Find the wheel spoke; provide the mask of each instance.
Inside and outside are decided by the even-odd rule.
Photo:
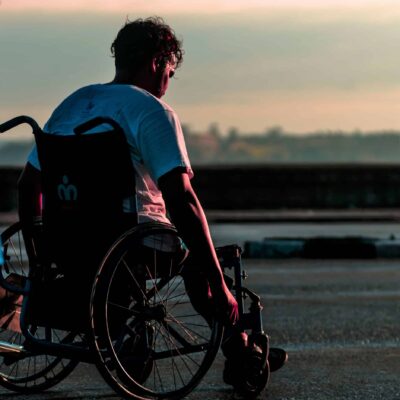
[[[200,381],[210,366],[218,350],[222,334],[222,325],[213,323],[209,327],[195,310],[188,297],[183,279],[175,262],[177,254],[163,250],[164,243],[155,243],[159,236],[161,241],[168,235],[176,235],[170,241],[174,243],[180,241],[174,230],[159,224],[144,224],[129,231],[113,244],[101,266],[93,288],[92,307],[94,337],[103,345],[96,345],[98,355],[102,361],[98,367],[109,383],[123,396],[128,391],[131,395],[149,400],[185,397]],[[124,341],[120,343],[110,339],[110,331],[115,339],[122,333],[126,339],[127,332],[125,327],[118,325],[119,332],[113,332],[110,317],[114,311],[121,314],[127,326],[131,328],[132,346],[123,346]],[[128,305],[121,301],[108,297],[115,293],[117,299],[129,297],[132,286],[138,288],[134,304]],[[127,381],[127,373],[132,379]]]
[[[44,356],[41,354],[33,354],[25,353],[28,355],[22,356],[18,356],[14,359],[8,359],[3,357],[0,366],[0,384],[12,390],[27,393],[41,391],[53,386],[59,382],[71,372],[77,364],[77,361],[65,360],[60,358]],[[9,274],[13,273],[25,279],[28,274],[25,256],[26,251],[19,224],[15,224],[1,234],[1,238],[5,251],[7,265]],[[10,343],[10,344],[23,346],[25,339],[23,335],[19,332],[9,330],[5,327],[0,328],[0,340]],[[62,336],[54,330],[34,327],[36,326],[32,326],[28,328],[34,336],[40,339],[52,339],[57,344],[62,341]],[[14,305],[16,313],[20,313],[21,305],[18,300]],[[65,341],[71,342],[67,335]]]

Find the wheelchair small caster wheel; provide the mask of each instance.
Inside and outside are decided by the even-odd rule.
[[[239,394],[247,399],[256,398],[266,387],[269,380],[270,372],[268,360],[269,342],[268,336],[264,334],[249,335],[249,344],[243,362],[243,374],[240,383],[236,385],[235,389]]]

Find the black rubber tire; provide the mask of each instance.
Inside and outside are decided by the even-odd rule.
[[[116,241],[105,257],[96,276],[91,299],[91,319],[93,339],[97,356],[97,366],[104,379],[123,397],[137,399],[174,399],[183,398],[197,386],[210,367],[218,351],[222,338],[223,326],[214,317],[208,324],[202,316],[196,312],[188,299],[180,272],[183,266],[175,258],[177,252],[163,252],[164,261],[160,261],[160,252],[155,251],[150,242],[158,238],[167,236],[178,239],[176,230],[167,224],[150,223],[140,225],[127,232]],[[143,344],[132,351],[131,358],[142,364],[144,373],[139,376],[126,362],[128,358],[123,354],[124,340],[133,342],[137,340]],[[143,239],[154,256],[154,261],[143,261]],[[118,309],[126,313],[117,332],[115,326],[115,315]],[[130,306],[122,305],[114,300],[117,296]],[[166,268],[168,257],[171,257],[170,267]],[[189,343],[197,348],[192,347],[189,353]],[[169,379],[163,380],[167,374]]]
[[[29,394],[41,392],[54,386],[68,376],[74,369],[79,362],[43,354],[35,354],[25,353],[28,355],[16,358],[8,356],[0,356],[0,385],[12,391]],[[1,269],[1,273],[5,276],[11,274],[22,277],[22,282],[28,275],[28,262],[21,230],[21,224],[17,222],[5,230],[1,235],[1,242],[3,246],[5,259],[5,264]],[[34,336],[41,339],[47,338],[51,335],[56,342],[71,342],[73,339],[68,332],[60,331],[49,328],[38,328],[31,325],[30,330]],[[14,329],[10,329],[10,326],[0,327],[0,341],[11,343],[17,345],[23,346],[25,339],[21,333]],[[10,293],[10,289],[14,289],[12,285],[8,285],[7,289],[12,296],[16,313],[20,313],[23,295]],[[21,285],[16,284],[15,289],[22,289]]]

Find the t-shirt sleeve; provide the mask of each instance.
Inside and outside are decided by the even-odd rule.
[[[194,177],[188,156],[181,126],[176,114],[171,110],[159,110],[151,113],[144,117],[139,126],[138,137],[138,145],[142,160],[149,172],[153,180],[157,182],[159,178],[168,172],[178,167],[185,168],[190,178]]]

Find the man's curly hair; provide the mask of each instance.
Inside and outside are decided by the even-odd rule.
[[[182,41],[178,40],[173,30],[159,17],[150,17],[145,19],[139,19],[132,21],[128,20],[118,33],[116,38],[111,46],[111,52],[115,59],[116,68],[121,69],[130,69],[134,70],[140,67],[149,60],[153,58],[159,58],[161,63],[174,60],[177,69],[183,60],[183,56]]]

